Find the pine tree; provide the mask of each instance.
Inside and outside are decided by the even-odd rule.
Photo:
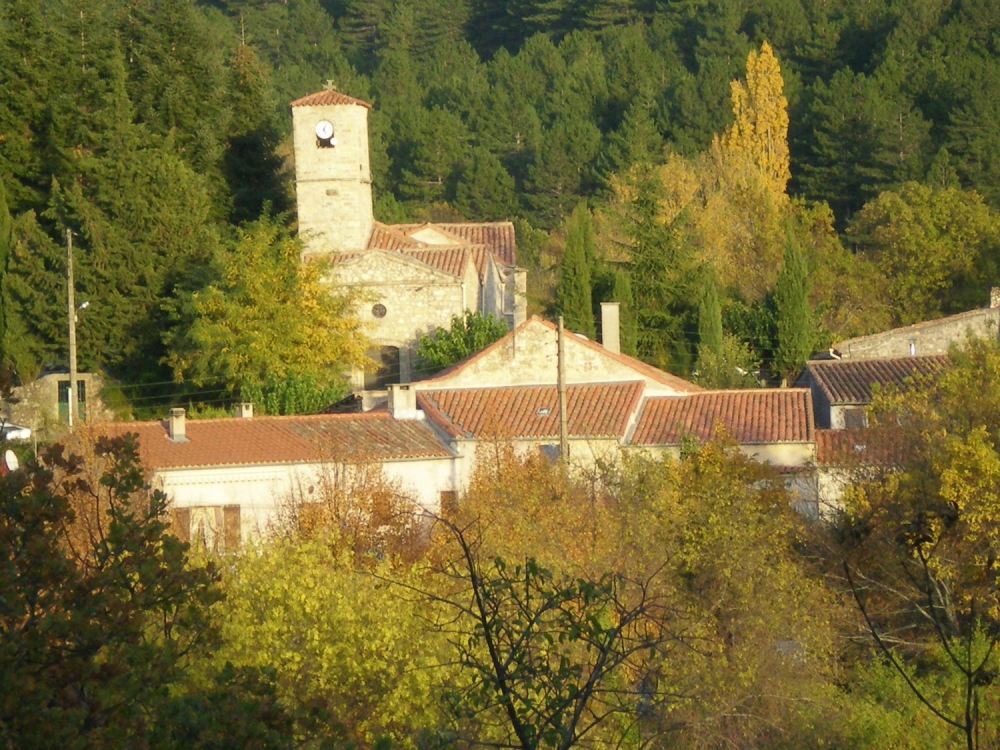
[[[514,215],[517,206],[514,180],[496,157],[483,146],[474,149],[461,168],[455,192],[455,205],[468,220],[495,220],[508,219]]]
[[[559,282],[556,293],[557,310],[564,317],[566,328],[591,338],[595,337],[595,324],[593,310],[594,232],[592,216],[585,203],[581,202],[576,207],[566,223],[566,245],[560,269]]]
[[[793,228],[790,222],[787,231],[783,262],[774,293],[776,340],[774,352],[774,365],[779,374],[789,377],[801,368],[812,352],[816,341],[816,327],[813,312],[808,303],[809,284],[806,262]]]
[[[266,203],[274,213],[281,213],[289,207],[288,195],[281,180],[282,159],[275,153],[280,137],[273,118],[273,108],[268,100],[268,86],[264,71],[252,49],[246,44],[239,44],[230,65],[229,95],[233,112],[230,122],[224,162],[225,174],[232,197],[230,219],[234,224],[258,219]]]
[[[647,107],[636,101],[631,104],[626,111],[620,127],[608,136],[604,150],[601,156],[599,168],[607,181],[612,174],[621,172],[634,164],[654,164],[660,161],[663,144],[662,138]]]

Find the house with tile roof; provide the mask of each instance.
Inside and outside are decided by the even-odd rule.
[[[651,397],[646,399],[628,443],[658,455],[668,454],[678,457],[685,441],[703,442],[721,434],[736,442],[748,457],[780,467],[795,468],[811,465],[815,459],[815,423],[809,389],[797,388],[706,391],[682,397]]]
[[[874,388],[888,386],[902,387],[934,376],[949,364],[950,360],[946,354],[910,356],[882,359],[809,361],[796,381],[796,385],[811,389],[817,424],[825,429],[863,428],[866,423],[866,408],[872,402]]]
[[[650,397],[645,400],[628,439],[629,446],[648,455],[679,457],[687,442],[697,443],[720,437],[734,441],[743,454],[755,460],[772,465],[781,473],[792,498],[793,507],[809,517],[819,517],[816,475],[816,430],[810,391],[800,388],[705,391],[685,396]]]
[[[992,287],[988,306],[865,336],[845,340],[835,343],[833,347],[842,359],[865,360],[920,355],[946,355],[952,345],[960,345],[970,336],[989,339],[996,341],[1000,335],[1000,287]]]
[[[370,104],[338,92],[331,87],[291,102],[299,232],[306,257],[332,260],[330,284],[364,290],[357,313],[367,323],[374,348],[369,354],[381,365],[375,373],[353,373],[356,389],[382,389],[389,383],[409,382],[415,377],[414,347],[420,335],[449,326],[452,318],[468,311],[497,315],[513,328],[526,318],[526,274],[517,267],[514,226],[510,221],[387,225],[374,220],[367,120]]]
[[[419,391],[482,387],[557,385],[558,326],[535,315],[491,345],[429,378],[413,383],[414,388]],[[703,392],[701,387],[620,352],[617,342],[601,344],[567,330],[564,335],[566,384],[587,384],[616,383],[640,381],[646,394],[675,395]],[[617,303],[605,303],[602,307],[602,331],[617,331]]]
[[[427,511],[439,513],[442,497],[450,497],[456,488],[454,453],[439,433],[412,408],[407,412],[374,411],[366,413],[280,417],[256,416],[245,404],[242,417],[187,421],[183,409],[173,409],[165,421],[113,423],[99,428],[105,435],[138,434],[141,462],[152,477],[153,485],[166,493],[182,535],[199,538],[210,547],[227,548],[265,532],[292,500],[308,502],[335,476],[342,476],[356,467],[378,464],[386,477]]]

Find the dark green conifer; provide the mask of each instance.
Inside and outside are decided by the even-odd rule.
[[[637,353],[638,329],[638,323],[635,311],[635,304],[629,274],[619,269],[614,274],[614,283],[612,291],[612,300],[619,302],[620,344],[622,353],[635,357]]]
[[[699,358],[707,351],[716,355],[721,355],[723,340],[722,311],[717,287],[713,279],[709,279],[705,284],[699,304],[698,312]]]
[[[776,340],[774,354],[775,373],[790,377],[801,368],[812,352],[816,341],[816,326],[813,313],[808,301],[809,286],[806,262],[792,224],[788,224],[783,261],[774,292]]]
[[[568,329],[592,338],[596,335],[592,298],[593,292],[594,236],[593,219],[585,203],[580,202],[576,207],[566,223],[566,245],[560,269],[559,281],[556,293],[558,312],[563,318]]]

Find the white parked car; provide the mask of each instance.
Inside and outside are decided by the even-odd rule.
[[[0,429],[0,439],[5,440],[26,440],[31,438],[31,430],[30,428],[8,423],[4,423]]]

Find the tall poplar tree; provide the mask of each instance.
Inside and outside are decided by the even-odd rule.
[[[790,176],[788,139],[788,103],[783,91],[784,84],[779,65],[770,45],[764,41],[759,52],[751,50],[747,58],[745,85],[736,79],[731,83],[731,98],[734,120],[732,125],[720,139],[720,144],[728,159],[749,161],[768,180],[775,196],[783,196]]]
[[[777,373],[789,376],[800,368],[811,354],[816,341],[816,326],[814,316],[808,301],[808,272],[805,259],[790,222],[786,231],[786,240],[783,261],[774,293],[774,300],[776,315],[776,343],[774,351],[774,366]]]
[[[257,219],[267,203],[276,214],[289,208],[288,196],[281,179],[282,160],[275,152],[281,138],[274,120],[266,74],[251,47],[242,42],[237,48],[230,65],[229,74],[229,91],[233,112],[230,122],[224,162],[225,174],[232,197],[230,220],[235,224]]]

